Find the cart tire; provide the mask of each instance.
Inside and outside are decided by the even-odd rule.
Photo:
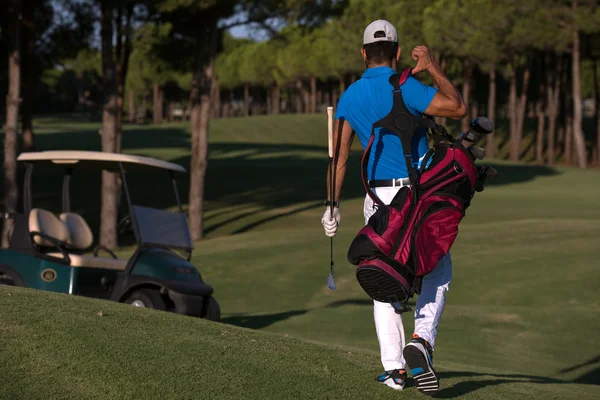
[[[209,297],[208,302],[207,312],[205,318],[212,321],[219,322],[220,320],[220,307],[218,303],[213,297]]]
[[[21,282],[20,278],[17,276],[15,276],[9,272],[0,272],[0,285],[11,286],[24,286]]]
[[[11,286],[16,286],[13,280],[8,278],[2,277],[0,277],[0,285]]]
[[[151,289],[139,289],[130,294],[126,299],[125,303],[138,307],[149,308],[159,310],[166,311],[167,308],[166,303],[163,297],[157,290]]]

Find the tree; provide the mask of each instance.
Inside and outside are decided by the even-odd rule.
[[[22,127],[23,151],[28,151],[33,149],[34,145],[34,136],[32,120],[33,96],[33,61],[35,50],[35,27],[34,12],[35,6],[39,6],[39,1],[31,0],[23,0],[23,12],[21,50],[21,69],[23,98],[22,111]]]
[[[134,2],[130,1],[125,4],[118,3],[117,8],[116,25],[115,74],[117,90],[117,97],[115,147],[115,152],[120,152],[122,144],[122,121],[124,100],[125,86],[128,70],[130,56],[132,49],[132,22],[134,6]],[[123,11],[126,14],[123,16]]]
[[[329,0],[315,2],[311,0],[262,1],[250,0],[237,1],[229,0],[216,1],[211,0],[161,0],[157,5],[162,20],[172,22],[174,29],[170,37],[173,43],[178,43],[177,51],[181,52],[181,58],[177,57],[179,69],[192,66],[194,72],[190,96],[191,110],[191,129],[192,157],[190,169],[190,186],[188,216],[192,240],[199,240],[204,236],[203,219],[204,180],[208,161],[208,140],[211,94],[214,76],[215,59],[218,53],[224,26],[218,26],[219,21],[236,13],[246,15],[245,23],[255,22],[268,27],[267,20],[282,19],[290,23],[301,21],[308,25],[317,25],[334,13],[340,13],[347,1]]]
[[[551,114],[548,141],[548,162],[552,163],[554,159],[554,117],[557,113],[559,97],[559,90],[566,89],[566,85],[561,85],[560,77],[566,69],[567,65],[563,65],[561,59],[563,54],[570,54],[571,85],[571,92],[573,115],[566,118],[569,122],[570,128],[565,130],[565,147],[569,147],[566,152],[565,158],[570,159],[570,144],[574,145],[578,165],[583,168],[587,165],[586,145],[582,129],[581,89],[581,57],[580,38],[582,33],[596,31],[599,26],[595,0],[555,0],[542,2],[526,3],[532,8],[528,20],[520,20],[521,30],[516,30],[515,41],[525,42],[538,49],[549,50],[555,53],[558,60],[554,69],[550,69],[548,74],[554,73],[554,85],[550,85],[551,76],[547,78],[546,84],[548,93],[547,98]]]
[[[8,93],[6,101],[6,119],[4,143],[4,157],[3,161],[4,179],[4,204],[5,212],[14,214],[17,210],[18,195],[16,158],[17,148],[17,129],[19,112],[20,94],[20,51],[21,9],[22,5],[21,0],[10,0],[8,3],[7,13],[9,17],[9,32],[10,42],[8,62],[8,72],[9,82]],[[10,224],[5,222],[3,226],[2,241],[2,246],[7,247]]]
[[[116,152],[117,110],[117,93],[115,65],[113,51],[113,19],[114,7],[111,2],[105,1],[101,5],[101,28],[102,50],[102,62],[104,97],[101,139],[103,152]],[[115,173],[103,171],[102,176],[100,243],[110,249],[114,249],[117,244],[116,227],[117,211],[117,181]]]

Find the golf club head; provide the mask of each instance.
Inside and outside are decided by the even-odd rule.
[[[473,132],[480,134],[489,134],[493,132],[493,125],[491,121],[486,117],[480,116],[482,117],[477,117],[473,119],[470,123],[470,127]]]
[[[335,281],[334,276],[330,274],[327,279],[326,283],[328,288],[332,290],[336,290],[336,285]]]
[[[471,147],[470,146],[469,151],[474,158],[481,160],[485,157],[485,151],[483,148],[479,147]]]
[[[498,172],[495,168],[488,166],[487,165],[485,171],[486,179],[489,180],[493,180],[498,176]]]
[[[478,168],[478,175],[474,189],[478,192],[482,192],[484,190],[484,186],[487,182],[487,181],[495,179],[498,175],[498,171],[492,167],[488,166],[482,166]]]

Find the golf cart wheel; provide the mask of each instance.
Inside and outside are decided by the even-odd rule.
[[[125,301],[125,303],[138,307],[156,309],[165,311],[167,308],[166,303],[163,297],[157,290],[151,289],[141,289],[135,291],[129,295]]]
[[[0,274],[0,285],[11,286],[16,286],[14,282],[9,275],[4,274]]]
[[[0,272],[0,285],[11,286],[24,286],[20,280],[19,277],[16,277],[12,275],[8,272]]]
[[[220,320],[220,307],[218,303],[213,297],[209,297],[208,302],[207,310],[205,318],[212,321],[219,322]]]

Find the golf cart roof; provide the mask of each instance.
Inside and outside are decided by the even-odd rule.
[[[130,171],[146,171],[160,169],[181,172],[186,172],[185,168],[177,164],[153,158],[120,153],[114,153],[91,151],[62,151],[57,151],[27,152],[19,154],[17,161],[21,161],[68,166],[72,168],[98,170],[105,169],[115,171],[119,170],[119,163],[123,163],[125,168]]]

